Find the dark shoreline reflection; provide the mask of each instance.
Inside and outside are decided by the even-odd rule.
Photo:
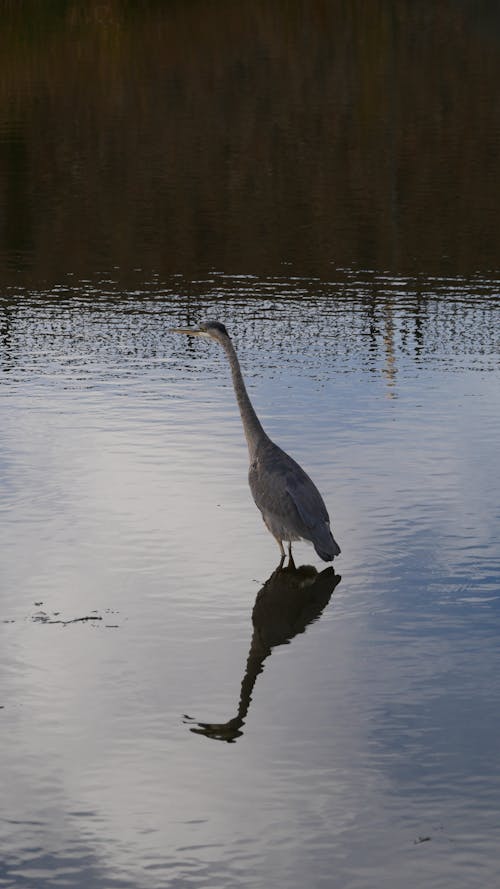
[[[499,141],[500,15],[498,3],[444,0],[436,4],[326,0],[266,3],[262,0],[163,3],[126,0],[62,0],[56,4],[25,0],[3,4],[0,48],[0,275],[3,281],[59,284],[67,272],[85,278],[91,270],[121,269],[127,287],[132,287],[133,269],[155,270],[161,277],[181,271],[192,280],[214,268],[236,273],[283,274],[283,263],[293,263],[296,274],[312,273],[328,279],[333,265],[422,274],[463,273],[498,269],[500,213]]]
[[[319,573],[313,566],[303,565],[297,568],[293,565],[276,569],[258,592],[252,613],[253,632],[244,675],[242,680],[237,715],[224,723],[198,722],[190,727],[191,732],[222,741],[233,742],[243,734],[243,728],[249,709],[255,684],[258,676],[263,670],[264,662],[275,647],[289,643],[295,636],[304,632],[309,625],[320,617],[341,579],[341,575],[336,575],[333,568],[329,567]],[[189,724],[196,721],[186,715],[185,722]]]

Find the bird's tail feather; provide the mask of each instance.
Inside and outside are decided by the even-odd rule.
[[[340,555],[341,550],[330,531],[328,529],[328,539],[325,539],[326,535],[322,535],[322,539],[317,541],[313,541],[314,548],[321,559],[325,561],[332,561],[336,556]]]

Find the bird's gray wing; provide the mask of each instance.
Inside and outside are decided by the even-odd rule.
[[[272,445],[251,464],[249,471],[249,483],[256,504],[260,510],[269,529],[276,536],[281,535],[281,540],[303,538],[319,546],[322,553],[329,553],[332,549],[332,540],[328,512],[319,491],[309,477],[296,461],[276,446]]]
[[[329,516],[322,497],[312,481],[303,471],[300,475],[296,473],[288,477],[287,493],[294,504],[298,514],[308,532],[302,536],[312,542],[318,555],[326,561],[331,561],[335,556],[340,554],[340,548],[334,539],[330,529]]]
[[[313,532],[317,527],[329,522],[329,518],[327,510],[321,495],[312,481],[303,471],[298,477],[294,475],[287,478],[286,491],[292,500],[303,523],[310,532]]]

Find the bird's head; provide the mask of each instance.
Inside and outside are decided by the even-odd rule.
[[[190,336],[200,336],[213,339],[221,342],[226,339],[229,339],[229,335],[224,324],[217,321],[207,321],[199,324],[198,328],[174,328],[170,329],[170,333],[178,333]]]

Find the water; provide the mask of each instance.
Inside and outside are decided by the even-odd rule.
[[[387,0],[293,0],[196,3],[122,0],[58,1],[21,0],[7,4],[0,34],[0,268],[3,279],[26,277],[38,288],[43,281],[56,286],[67,272],[81,279],[119,267],[125,289],[131,288],[130,269],[141,268],[143,279],[180,273],[193,280],[213,269],[235,274],[282,275],[284,263],[295,265],[294,274],[326,277],[338,266],[442,275],[489,273],[499,269],[500,183],[497,164],[500,127],[497,84],[500,80],[499,11],[496,3],[447,0],[435,5]]]
[[[342,550],[334,575],[304,543],[296,545],[296,563],[326,570],[311,593],[314,571],[273,577],[279,550],[263,526],[246,487],[246,450],[223,353],[213,344],[170,336],[167,327],[187,321],[190,302],[175,296],[176,281],[116,300],[110,281],[54,296],[30,293],[2,306],[2,611],[3,837],[1,886],[36,886],[331,885],[333,872],[341,885],[493,885],[498,874],[498,633],[500,624],[497,447],[499,430],[498,307],[496,282],[428,281],[417,299],[413,281],[345,273],[344,284],[213,276],[190,319],[222,317],[233,332],[252,397],[269,432],[307,467],[324,494]],[[379,300],[369,303],[375,282]]]
[[[434,7],[398,2],[155,3],[126,0],[47,4],[27,0],[5,5],[0,38],[0,706],[0,887],[7,889],[217,889],[283,887],[482,889],[500,884],[499,649],[500,230],[498,12],[492,3],[444,2]],[[323,494],[343,553],[331,569],[302,542],[294,547],[297,570],[277,571],[279,550],[263,525],[246,483],[247,453],[224,354],[215,344],[170,335],[170,326],[194,325],[207,317],[222,320],[233,335],[252,399],[267,432],[308,470]]]

